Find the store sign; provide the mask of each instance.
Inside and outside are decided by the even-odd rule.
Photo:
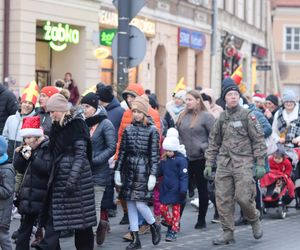
[[[100,44],[105,46],[109,46],[109,48],[112,44],[113,39],[117,33],[117,30],[115,29],[105,29],[101,31],[100,32]]]
[[[50,42],[49,43],[50,47],[54,50],[59,52],[64,50],[67,46],[67,44],[78,44],[79,42],[80,34],[79,30],[70,27],[69,24],[63,24],[59,23],[57,24],[53,24],[52,25],[50,21],[47,21],[43,28],[45,32],[44,37],[45,40]]]
[[[146,36],[151,37],[155,36],[155,30],[156,26],[154,22],[145,19],[139,18],[135,18],[129,23],[137,27],[144,32]],[[99,20],[100,26],[113,27],[118,27],[118,15],[117,13],[105,10],[100,10],[99,15]]]
[[[178,39],[178,45],[181,47],[186,47],[198,50],[202,50],[205,48],[206,42],[205,36],[203,33],[183,28],[179,28]]]

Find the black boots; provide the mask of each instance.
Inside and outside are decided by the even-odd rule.
[[[155,223],[154,222],[151,226],[150,224],[150,228],[152,236],[152,241],[153,245],[158,245],[161,239],[161,230],[160,225],[159,225]]]
[[[139,235],[137,230],[136,232],[131,232],[132,237],[132,241],[131,242],[126,248],[126,250],[141,249],[141,243],[139,239]]]

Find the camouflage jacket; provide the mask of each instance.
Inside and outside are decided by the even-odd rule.
[[[254,166],[254,164],[261,166],[265,166],[266,149],[266,145],[262,128],[261,127],[254,114],[250,111],[238,106],[232,109],[226,109],[215,123],[210,133],[208,150],[207,148],[205,155],[207,166],[226,166],[231,160],[235,167],[240,167],[244,165],[249,165]]]

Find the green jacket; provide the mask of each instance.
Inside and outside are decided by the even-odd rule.
[[[254,114],[247,110],[239,106],[232,109],[226,109],[215,123],[211,131],[209,139],[209,145],[205,154],[207,166],[222,166],[226,167],[229,162],[231,161],[235,167],[250,166],[265,166],[266,149],[266,145],[262,128],[261,127]]]

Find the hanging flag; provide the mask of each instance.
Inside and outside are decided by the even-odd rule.
[[[184,82],[184,77],[181,77],[176,86],[173,92],[174,93],[176,93],[180,90],[186,90],[186,86]]]
[[[233,73],[231,76],[231,77],[235,82],[238,86],[241,82],[243,77],[242,69],[242,65],[240,65]]]

